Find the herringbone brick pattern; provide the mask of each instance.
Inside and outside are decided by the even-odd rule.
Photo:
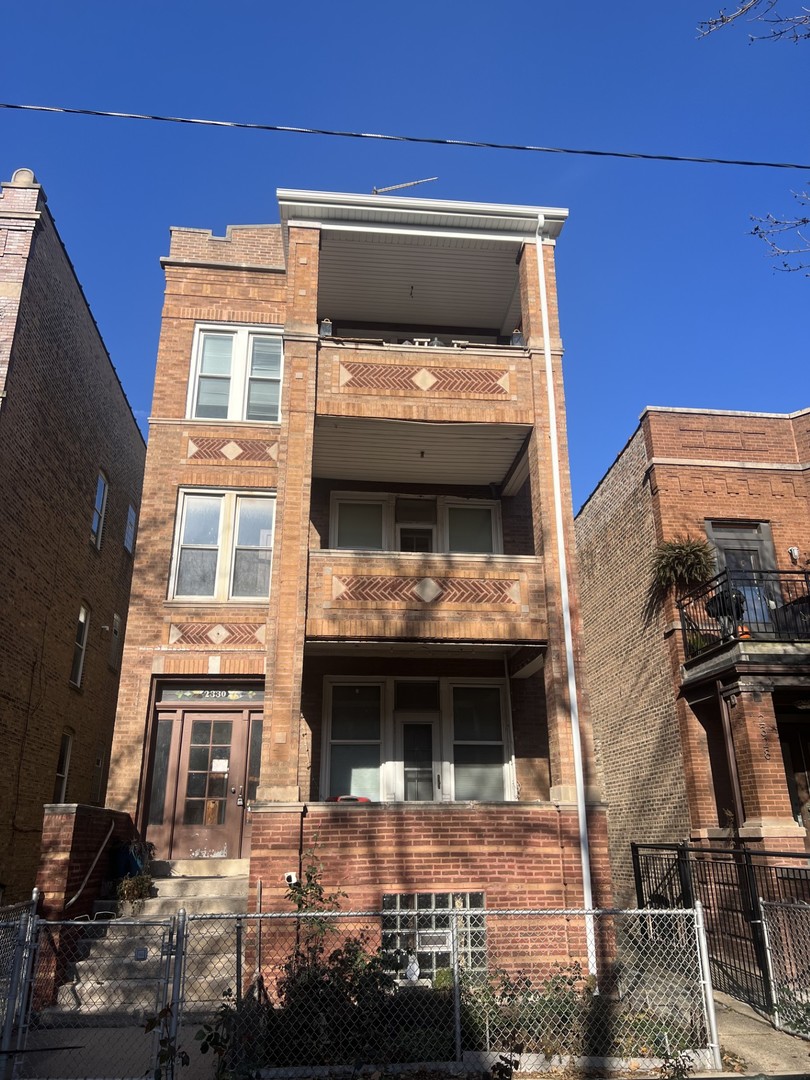
[[[200,437],[188,440],[187,456],[189,460],[221,461],[246,463],[256,461],[276,460],[278,455],[278,440],[269,441],[246,439]]]
[[[519,583],[513,579],[477,579],[437,577],[416,578],[405,576],[350,575],[345,577],[333,577],[333,598],[339,602],[410,603],[474,604],[490,604],[513,605],[519,603]]]
[[[431,394],[449,393],[467,393],[506,396],[509,392],[509,373],[506,369],[458,368],[445,368],[434,366],[415,368],[409,365],[358,363],[341,363],[340,374],[341,388],[348,386],[353,391],[361,389],[377,390],[401,390],[412,392],[415,388]]]

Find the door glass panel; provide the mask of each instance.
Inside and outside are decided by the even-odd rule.
[[[190,745],[184,805],[184,824],[222,825],[225,819],[232,721],[217,721],[193,720],[191,739],[194,745]]]
[[[413,526],[402,526],[399,531],[400,541],[399,548],[403,552],[429,553],[433,551],[433,530],[429,528],[421,528]]]
[[[160,720],[157,726],[156,740],[153,764],[152,782],[148,820],[149,825],[162,825],[164,821],[164,811],[168,776],[169,756],[173,726],[171,720]]]
[[[406,801],[432,801],[434,797],[433,780],[433,724],[405,723],[403,728],[404,797]]]
[[[256,801],[257,793],[259,783],[263,726],[263,718],[252,719],[250,730],[250,742],[246,797],[247,802]]]

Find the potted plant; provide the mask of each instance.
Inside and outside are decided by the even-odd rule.
[[[154,845],[137,837],[132,839],[124,846],[125,860],[125,873],[118,882],[117,893],[120,914],[136,915],[142,910],[144,902],[152,895],[153,879],[149,867],[155,852]]]
[[[651,561],[651,594],[660,607],[672,592],[677,596],[710,580],[716,574],[716,563],[713,548],[705,538],[692,538],[687,534],[674,536],[671,540],[658,543]]]

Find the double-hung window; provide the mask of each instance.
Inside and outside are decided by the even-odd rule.
[[[134,550],[137,521],[137,512],[135,506],[130,503],[128,507],[124,539],[124,548],[129,554],[133,554]]]
[[[189,392],[188,415],[194,418],[216,420],[274,422],[279,421],[283,352],[280,331],[270,332],[263,329],[227,326],[199,326],[195,337],[193,375]]]
[[[334,683],[331,688],[331,737],[329,775],[329,789],[333,796],[358,796],[380,801],[380,772],[382,761],[381,725],[382,686],[375,684],[347,685]]]
[[[60,744],[54,787],[53,803],[63,803],[66,797],[73,738],[73,732],[69,729],[65,729],[62,734]]]
[[[246,600],[266,600],[269,594],[275,506],[275,497],[262,493],[181,491],[172,580],[172,596],[177,599]]]
[[[70,683],[76,687],[81,686],[88,638],[90,611],[86,606],[81,605],[79,611],[76,630],[70,678]]]
[[[98,475],[91,525],[90,542],[98,550],[101,546],[107,504],[108,482],[104,473],[100,471]]]
[[[442,552],[464,554],[493,554],[502,551],[500,509],[496,501],[447,497],[397,497],[390,495],[343,492],[334,492],[332,496],[330,546],[337,549],[394,551],[421,553]]]
[[[454,792],[456,800],[500,801],[504,799],[504,751],[501,712],[501,696],[499,687],[455,685],[452,689],[452,707]]]

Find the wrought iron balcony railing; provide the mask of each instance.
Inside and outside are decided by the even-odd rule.
[[[810,641],[810,572],[804,570],[754,571],[724,570],[705,584],[687,593],[678,600],[686,658],[689,659],[723,643],[744,639],[791,642]]]

